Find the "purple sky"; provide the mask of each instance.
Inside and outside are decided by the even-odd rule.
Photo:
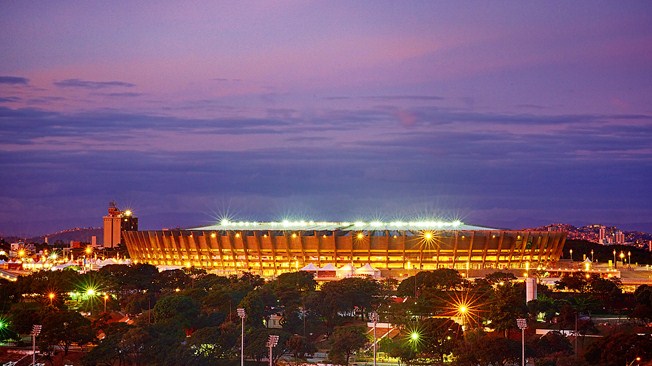
[[[208,225],[225,213],[236,219],[263,220],[298,218],[321,220],[392,219],[441,215],[474,224],[515,229],[557,222],[579,225],[595,223],[652,231],[652,1],[482,1],[337,1],[185,2],[17,1],[0,4],[0,235],[31,235],[79,226],[100,226],[109,201],[115,200],[120,208],[133,208],[143,229]]]

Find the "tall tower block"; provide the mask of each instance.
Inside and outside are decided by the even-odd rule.
[[[122,211],[118,209],[115,202],[109,202],[108,214],[103,217],[103,246],[106,248],[113,248],[120,245],[122,242],[122,231],[138,231],[138,218],[135,217],[130,210]]]

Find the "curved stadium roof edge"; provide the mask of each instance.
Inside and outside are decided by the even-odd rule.
[[[460,221],[444,222],[446,221],[419,221],[405,222],[401,221],[387,222],[371,221],[373,222],[326,222],[304,221],[263,222],[239,221],[227,221],[223,221],[215,225],[193,228],[187,230],[204,231],[316,231],[425,231],[429,230],[438,231],[502,231],[503,229],[492,228],[465,224]]]

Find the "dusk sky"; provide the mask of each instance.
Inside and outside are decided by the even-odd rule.
[[[320,220],[395,220],[437,215],[477,225],[516,229],[555,223],[616,225],[624,229],[652,231],[652,2],[647,1],[227,1],[223,2],[133,1],[4,1],[0,5],[0,235],[36,235],[76,227],[100,227],[110,201],[136,212],[142,229],[204,226],[227,214],[235,219],[264,221],[297,218]]]

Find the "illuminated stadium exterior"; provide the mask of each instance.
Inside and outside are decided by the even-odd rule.
[[[193,266],[224,274],[248,271],[266,276],[298,270],[309,264],[319,267],[331,264],[338,268],[348,264],[356,268],[368,264],[382,271],[384,276],[395,276],[415,270],[430,270],[438,268],[481,269],[535,268],[548,266],[559,261],[567,233],[542,231],[510,231],[467,225],[459,221],[450,222],[432,221],[406,222],[330,222],[290,221],[261,223],[223,221],[216,225],[184,230],[134,231],[123,233],[132,261],[160,266]]]

